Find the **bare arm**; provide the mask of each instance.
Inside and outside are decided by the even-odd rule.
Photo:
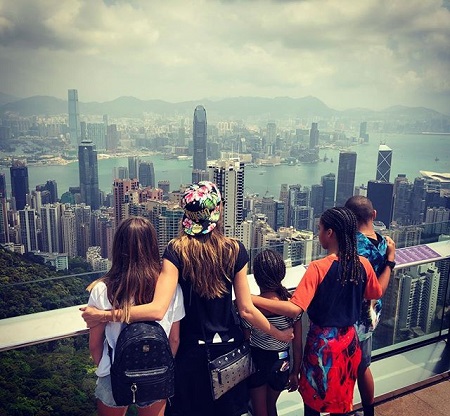
[[[385,293],[389,284],[390,278],[392,271],[390,267],[386,266],[383,271],[378,278],[378,280],[381,286],[382,290],[382,296]],[[387,245],[386,260],[390,261],[394,261],[395,259],[395,242],[389,237],[385,237],[387,242]]]
[[[93,359],[94,363],[98,366],[103,354],[103,344],[105,336],[105,328],[106,324],[100,324],[90,329],[89,334],[89,348],[91,356]]]
[[[178,270],[173,263],[164,258],[161,272],[156,285],[153,301],[147,304],[135,306],[131,308],[131,322],[147,320],[161,320],[164,316],[169,306],[177,285],[178,279]],[[121,310],[109,311],[100,310],[94,307],[88,306],[80,308],[82,312],[82,317],[85,321],[88,327],[91,328],[102,322],[117,321],[121,321]]]
[[[247,279],[246,271],[246,267],[243,267],[235,276],[233,285],[235,290],[236,302],[240,316],[246,320],[252,325],[281,341],[288,342],[292,339],[293,333],[292,329],[281,331],[271,324],[267,319],[253,304]]]
[[[256,295],[252,295],[252,300],[254,304],[257,308],[261,308],[269,311],[276,314],[287,316],[292,318],[296,318],[299,314],[303,312],[302,308],[289,301],[284,301],[264,298]]]
[[[289,378],[289,392],[296,391],[299,385],[300,371],[302,360],[303,354],[302,331],[302,319],[300,319],[294,323],[294,338],[292,342],[293,362],[292,370],[291,370]]]
[[[177,321],[172,324],[168,339],[169,339],[169,343],[172,353],[173,356],[175,356],[177,352],[180,342],[180,321]]]

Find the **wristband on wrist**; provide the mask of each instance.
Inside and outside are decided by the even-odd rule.
[[[385,265],[389,267],[391,270],[391,272],[394,268],[396,264],[394,261],[392,261],[386,260]]]

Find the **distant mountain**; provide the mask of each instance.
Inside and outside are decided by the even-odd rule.
[[[342,111],[335,110],[329,107],[319,99],[311,96],[299,98],[281,97],[272,98],[254,97],[240,97],[226,98],[214,101],[210,99],[172,103],[161,100],[141,100],[137,98],[124,96],[108,102],[79,102],[79,110],[81,115],[101,115],[106,114],[112,117],[142,117],[144,113],[151,113],[169,116],[179,115],[188,117],[192,116],[195,107],[200,104],[204,105],[207,111],[209,120],[213,121],[221,118],[244,119],[262,117],[269,119],[275,119],[283,117],[305,117],[312,116],[326,118],[334,116],[365,119],[370,120],[376,119],[413,118],[419,121],[439,117],[449,117],[428,108],[418,107],[394,106],[378,111],[362,108],[355,108]],[[36,96],[9,102],[2,104],[1,99],[9,96],[0,93],[0,115],[9,112],[17,113],[23,116],[67,114],[68,108],[67,101],[49,96]]]
[[[53,97],[47,96],[35,96],[8,103],[0,107],[0,115],[9,112],[17,113],[22,116],[43,115],[55,115],[67,113],[68,109],[67,101]]]
[[[19,100],[21,98],[6,94],[0,92],[0,106],[2,106],[11,102],[14,102]]]

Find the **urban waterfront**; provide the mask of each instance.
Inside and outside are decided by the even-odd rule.
[[[349,149],[358,153],[355,184],[357,186],[375,178],[378,148],[381,141],[392,149],[393,153],[390,181],[393,181],[397,174],[405,174],[411,182],[420,175],[420,170],[440,172],[450,172],[450,135],[414,135],[410,134],[398,135],[383,135],[382,139],[371,137],[369,143],[351,145]],[[319,151],[321,159],[318,163],[289,166],[285,164],[274,166],[247,167],[245,173],[245,192],[262,196],[266,194],[279,198],[280,184],[300,184],[304,186],[320,183],[321,176],[330,173],[337,174],[337,170],[339,158],[339,150],[335,148],[324,148]],[[79,186],[78,162],[74,162],[66,165],[40,166],[29,165],[28,169],[30,190],[41,184],[53,179],[57,181],[59,197],[71,187]],[[180,185],[191,182],[192,160],[163,159],[161,155],[156,154],[152,156],[143,156],[141,160],[154,162],[156,181],[165,180],[170,181],[170,190],[178,189]],[[114,167],[128,166],[128,159],[125,157],[98,159],[99,188],[107,193],[111,191]],[[3,167],[0,171],[5,173],[6,180],[9,188],[10,175],[8,167]],[[325,155],[327,160],[323,162]]]

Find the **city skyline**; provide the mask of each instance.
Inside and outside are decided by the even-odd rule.
[[[318,1],[259,1],[257,14],[254,1],[195,1],[188,3],[177,1],[164,3],[152,1],[64,1],[10,2],[0,0],[0,56],[4,64],[0,78],[0,92],[18,97],[45,95],[66,98],[67,89],[77,88],[84,101],[107,101],[122,96],[134,96],[140,99],[158,99],[174,102],[211,98],[215,99],[235,96],[296,97],[315,96],[337,109],[364,107],[377,110],[394,105],[423,106],[447,113],[450,100],[448,46],[450,38],[450,2],[434,0],[424,2],[403,0],[395,2],[372,0],[364,2],[322,0]],[[123,26],[122,21],[134,22]]]

